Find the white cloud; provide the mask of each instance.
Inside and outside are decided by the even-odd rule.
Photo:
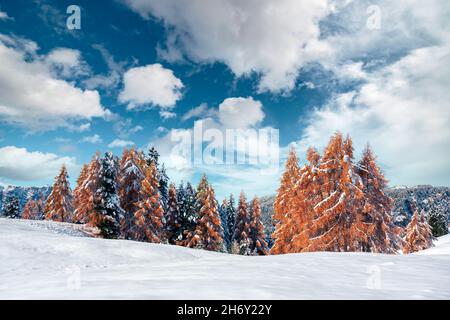
[[[216,114],[216,110],[209,108],[207,103],[201,103],[200,105],[191,109],[184,114],[181,119],[182,121],[186,121],[192,118],[205,117],[211,117],[215,115]]]
[[[245,98],[240,97],[236,98],[228,98],[223,101],[219,106],[218,117],[222,125],[226,128],[246,128],[253,127],[261,122],[264,118],[264,113],[262,110],[262,106],[261,102],[255,100],[251,97]]]
[[[33,42],[25,40],[18,40],[1,34],[0,41],[0,88],[0,121],[24,127],[33,130],[49,130],[59,127],[68,127],[74,122],[85,119],[90,119],[96,117],[106,117],[110,112],[101,105],[99,93],[97,91],[83,90],[64,80],[56,78],[45,58],[36,55],[37,45]]]
[[[139,125],[133,126],[133,121],[129,118],[119,118],[113,125],[113,129],[116,134],[122,139],[128,138],[129,136],[141,131],[145,128]]]
[[[415,50],[410,54],[397,62],[376,71],[366,74],[365,83],[358,90],[337,96],[326,108],[316,110],[309,121],[300,144],[304,149],[309,145],[324,146],[329,136],[336,130],[349,134],[353,137],[357,149],[361,150],[366,142],[370,143],[393,184],[413,184],[430,183],[447,185],[450,180],[450,172],[448,168],[448,159],[450,159],[450,111],[449,107],[450,95],[450,43],[449,45],[430,47]]]
[[[123,103],[128,103],[128,109],[132,110],[147,106],[157,106],[163,109],[172,108],[182,96],[181,90],[184,87],[182,82],[174,75],[172,70],[164,68],[161,64],[152,64],[147,66],[132,68],[125,72],[123,77],[124,87],[119,96],[119,101]]]
[[[72,78],[76,76],[85,75],[89,74],[89,67],[82,61],[81,56],[81,52],[77,50],[66,48],[56,48],[49,53],[45,58],[46,61],[55,72],[59,76],[66,78]]]
[[[114,139],[108,146],[108,148],[123,148],[125,147],[134,145],[134,143],[133,141],[118,139]]]
[[[76,165],[75,159],[70,157],[60,157],[52,153],[46,153],[35,151],[31,152],[24,148],[20,148],[13,146],[8,146],[0,148],[0,177],[8,179],[23,181],[30,181],[44,179],[53,179],[57,174],[64,163],[69,169],[78,167]]]
[[[86,136],[82,138],[81,142],[84,142],[94,144],[99,144],[103,142],[103,139],[97,134],[95,134],[91,136]]]
[[[333,7],[325,0],[308,1],[288,0],[281,1],[265,0],[212,0],[208,1],[194,0],[188,2],[173,0],[160,1],[156,0],[123,0],[130,8],[147,20],[152,16],[163,20],[169,33],[165,46],[166,50],[159,48],[159,54],[171,61],[183,55],[194,61],[208,63],[217,61],[225,63],[238,78],[254,72],[260,74],[259,91],[281,91],[293,89],[301,67],[310,61],[314,61],[330,53],[327,44],[320,39],[319,21],[331,12]]]
[[[176,117],[176,113],[171,111],[163,110],[162,109],[159,113],[162,119],[166,120],[169,119],[174,118]]]
[[[14,19],[9,16],[8,15],[6,12],[0,10],[0,20],[12,20]]]

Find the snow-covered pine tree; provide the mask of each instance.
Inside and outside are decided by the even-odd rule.
[[[232,194],[231,193],[228,202],[227,200],[226,215],[226,225],[227,226],[223,227],[227,229],[228,237],[228,239],[225,239],[225,243],[229,243],[227,247],[228,251],[231,251],[231,249],[233,238],[234,231],[235,227],[236,213],[235,202],[234,198]]]
[[[159,189],[162,205],[165,212],[167,210],[169,194],[169,178],[168,178],[164,164],[162,164],[162,165],[158,170],[159,185]]]
[[[24,207],[22,215],[22,219],[37,220],[38,220],[42,217],[43,213],[44,206],[43,205],[42,199],[38,198],[40,199],[35,200],[31,199],[28,200]]]
[[[415,252],[429,248],[433,245],[432,240],[433,240],[430,227],[426,222],[424,218],[424,214],[423,211],[420,217],[417,208],[414,208],[414,213],[412,218],[406,229],[405,244],[403,248],[403,253],[407,254]]]
[[[95,226],[97,223],[97,215],[94,209],[95,203],[95,195],[99,187],[99,175],[101,167],[101,161],[99,151],[94,156],[88,166],[87,174],[82,183],[78,191],[77,200],[73,219],[75,223],[87,223],[92,226]]]
[[[344,142],[341,133],[336,133],[331,139],[324,152],[324,155],[319,166],[319,176],[323,183],[321,189],[322,200],[313,207],[317,217],[311,225],[313,237],[309,241],[308,251],[334,251],[338,252],[359,251],[359,247],[358,238],[361,235],[352,233],[351,226],[356,220],[358,215],[362,210],[363,188],[361,179],[355,172],[355,167],[353,163],[353,150],[351,138],[347,137]]]
[[[47,199],[44,210],[45,220],[51,220],[61,222],[72,222],[73,216],[73,205],[72,203],[73,199],[72,192],[70,188],[69,179],[67,171],[65,166],[63,165],[58,175],[55,179],[51,192]]]
[[[240,253],[246,255],[251,254],[251,250],[250,245],[251,245],[250,236],[250,219],[247,201],[244,192],[241,192],[239,199],[238,207],[236,216],[234,233],[233,236],[233,241],[235,241],[239,244],[240,248]]]
[[[261,209],[258,197],[254,197],[251,203],[250,210],[250,250],[253,255],[269,255],[269,249],[267,243],[265,239],[264,227],[262,223],[261,214]]]
[[[198,214],[198,220],[194,235],[187,244],[188,247],[197,248],[213,251],[225,251],[222,235],[223,231],[222,229],[216,201],[213,188],[209,184],[204,174],[197,189],[196,199]]]
[[[224,199],[219,207],[219,214],[223,231],[223,235],[222,236],[224,240],[224,244],[227,250],[228,251],[231,246],[230,237],[230,233],[228,228],[227,217],[227,209],[228,203],[227,199]]]
[[[351,226],[350,233],[353,237],[356,251],[383,253],[395,253],[402,247],[402,241],[399,235],[400,229],[393,224],[391,215],[393,200],[385,194],[384,190],[386,189],[387,183],[381,170],[377,165],[375,156],[369,146],[364,150],[362,158],[358,164],[357,172],[362,181],[364,197],[362,201],[363,211],[357,215],[356,219]]]
[[[15,219],[19,219],[20,217],[20,213],[19,202],[18,198],[13,196],[8,196],[5,200],[3,204],[3,210],[2,215],[6,217],[7,218]]]
[[[160,155],[153,145],[149,150],[146,159],[147,165],[149,165],[153,162],[155,164],[156,168],[159,186],[158,189],[160,193],[160,200],[162,203],[163,210],[165,211],[167,207],[168,195],[169,179],[166,172],[164,164],[160,167],[159,159]]]
[[[178,189],[177,193],[180,212],[180,235],[177,242],[178,245],[186,246],[195,234],[195,230],[197,225],[198,216],[196,198],[196,193],[192,185],[188,182],[185,188],[182,183]]]
[[[164,212],[161,204],[158,187],[159,185],[157,175],[156,166],[154,162],[150,162],[150,166],[146,167],[145,177],[142,181],[140,190],[141,194],[141,199],[137,205],[138,209],[135,213],[135,226],[133,232],[133,238],[139,241],[143,241],[155,243],[164,242]]]
[[[94,195],[94,209],[89,218],[90,222],[100,229],[100,233],[104,238],[115,239],[119,237],[120,229],[119,224],[123,214],[123,210],[120,206],[120,202],[117,192],[117,186],[116,173],[117,167],[116,160],[111,152],[107,152],[100,161],[101,165],[98,175],[98,188]]]
[[[140,190],[142,181],[145,176],[144,172],[146,164],[142,154],[138,152],[133,148],[129,150],[125,149],[119,164],[118,181],[118,193],[122,209],[124,209],[124,215],[120,222],[121,237],[125,239],[132,239],[134,223],[134,213],[138,210],[137,205],[141,198]]]
[[[275,239],[274,245],[271,250],[272,254],[281,254],[287,252],[287,247],[291,240],[287,238],[288,229],[290,224],[289,222],[288,211],[294,186],[299,177],[299,170],[298,161],[295,149],[292,147],[290,150],[287,161],[285,165],[285,170],[282,176],[280,186],[274,204],[274,212],[273,219],[276,224],[274,233],[271,238]]]
[[[448,234],[448,225],[449,225],[447,217],[445,211],[435,207],[432,207],[430,211],[428,213],[428,223],[431,229],[432,233],[434,237],[439,237]]]
[[[167,208],[165,215],[165,223],[164,227],[166,235],[166,238],[170,244],[176,244],[177,240],[181,234],[180,230],[181,230],[180,212],[178,203],[176,187],[173,183],[169,187],[168,199]]]

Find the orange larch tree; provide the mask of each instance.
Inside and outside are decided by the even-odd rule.
[[[268,245],[265,238],[264,227],[262,222],[261,213],[261,208],[259,200],[257,197],[254,197],[251,203],[250,212],[250,250],[253,255],[269,255],[269,250]]]
[[[78,208],[81,207],[84,195],[84,184],[87,178],[88,174],[88,165],[84,164],[83,164],[79,177],[78,177],[76,182],[76,186],[73,192],[73,201],[74,211],[73,222],[76,223],[82,223],[82,218],[80,214],[79,216],[79,212]]]
[[[76,195],[74,217],[73,221],[76,223],[87,223],[92,226],[98,225],[99,218],[94,209],[95,201],[95,193],[99,185],[99,174],[101,166],[100,159],[100,154],[97,152],[87,167],[86,172],[82,171],[78,180],[77,181],[77,190]]]
[[[363,209],[351,227],[351,234],[355,235],[358,251],[382,253],[396,253],[402,247],[402,240],[399,235],[401,228],[395,226],[392,221],[391,214],[393,204],[393,200],[385,194],[384,190],[386,189],[387,182],[381,170],[376,163],[376,159],[369,146],[364,150],[362,158],[358,163],[357,172],[362,181],[364,196],[362,205]]]
[[[430,227],[429,226],[424,217],[424,213],[423,210],[420,216],[419,215],[417,208],[414,208],[415,210],[411,221],[406,228],[405,244],[403,248],[403,253],[407,254],[415,252],[429,248],[433,245],[432,241],[433,239]]]
[[[47,199],[44,211],[45,219],[50,220],[61,222],[71,222],[72,220],[73,209],[72,202],[72,191],[71,191],[68,179],[68,174],[65,166],[63,165],[59,174],[55,179],[51,192]]]
[[[23,211],[22,215],[22,219],[37,220],[39,220],[43,214],[44,208],[42,199],[32,200],[34,199],[29,199],[25,205]]]
[[[138,210],[137,205],[141,198],[141,194],[140,190],[142,181],[145,177],[144,171],[146,166],[145,159],[141,153],[132,148],[131,150],[124,149],[122,157],[119,165],[118,182],[118,192],[121,206],[124,210],[124,216],[120,223],[121,237],[125,239],[132,239],[134,223],[134,213]]]
[[[314,206],[315,216],[310,226],[312,236],[309,240],[309,246],[303,251],[338,251],[336,252],[358,251],[358,238],[361,234],[352,234],[351,226],[356,220],[362,209],[362,202],[363,196],[361,179],[355,172],[355,167],[353,161],[353,148],[351,139],[348,136],[344,141],[341,133],[336,133],[331,139],[325,150],[318,169],[318,175],[322,183],[320,201]]]
[[[196,199],[198,215],[197,225],[193,236],[187,244],[188,247],[195,248],[199,248],[212,251],[218,251],[225,252],[224,242],[222,236],[223,232],[219,214],[217,201],[215,198],[214,190],[209,184],[205,175],[203,175],[198,187],[196,195]]]
[[[281,179],[281,184],[274,203],[274,213],[273,218],[276,224],[274,233],[271,238],[276,239],[271,251],[272,254],[279,254],[286,253],[292,239],[289,237],[290,219],[288,213],[291,203],[291,201],[295,184],[299,178],[299,170],[298,160],[295,149],[292,147],[289,153],[284,172]]]
[[[141,195],[141,199],[137,204],[138,209],[134,214],[135,226],[133,229],[132,235],[134,240],[156,243],[160,243],[165,241],[164,236],[163,224],[164,222],[164,212],[161,204],[158,187],[159,185],[155,162],[146,167],[145,177],[142,181],[140,191]]]

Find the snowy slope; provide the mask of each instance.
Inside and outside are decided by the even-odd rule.
[[[362,254],[316,253],[261,257],[244,257],[203,251],[174,246],[142,243],[130,241],[97,239],[88,237],[75,225],[48,222],[36,222],[21,220],[0,219],[0,299],[30,298],[51,299],[85,298],[94,299],[112,298],[143,299],[311,299],[350,299],[420,299],[425,298],[450,299],[450,236],[442,238],[434,248],[420,254],[397,256]]]

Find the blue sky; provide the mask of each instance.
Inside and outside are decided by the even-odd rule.
[[[425,184],[449,185],[450,176],[448,166],[450,143],[448,86],[450,82],[449,1],[432,0],[425,5],[419,1],[309,1],[253,1],[216,0],[205,3],[199,0],[189,1],[118,0],[114,1],[0,1],[0,52],[2,63],[0,71],[0,182],[22,185],[50,184],[61,163],[67,163],[73,182],[82,163],[88,162],[96,150],[121,153],[123,146],[132,145],[146,149],[150,144],[158,147],[173,181],[190,180],[196,183],[201,173],[206,172],[220,196],[243,189],[251,195],[271,194],[276,190],[280,172],[262,175],[258,165],[212,166],[201,165],[181,170],[170,155],[173,145],[170,139],[172,132],[190,132],[196,121],[203,121],[207,127],[223,131],[228,128],[256,129],[271,128],[279,130],[281,166],[289,144],[296,145],[301,160],[307,145],[315,145],[321,150],[331,134],[337,130],[354,137],[357,156],[366,142],[371,144],[391,184]],[[67,7],[73,4],[81,6],[81,30],[67,30]]]

